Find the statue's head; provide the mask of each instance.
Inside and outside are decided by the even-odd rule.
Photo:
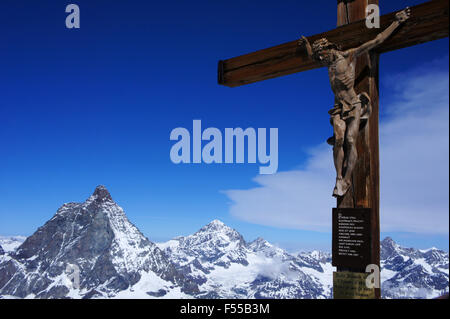
[[[322,38],[313,42],[312,48],[313,58],[319,61],[324,62],[331,62],[333,58],[333,55],[332,50],[340,50],[340,47],[336,44],[333,43],[329,41],[325,38]]]

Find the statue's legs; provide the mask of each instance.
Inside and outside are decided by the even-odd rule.
[[[336,183],[335,187],[333,191],[333,196],[341,196],[341,189],[343,169],[344,159],[345,154],[344,153],[344,141],[346,129],[346,122],[341,118],[340,114],[332,116],[332,121],[334,133],[333,158],[337,176],[336,179]]]
[[[357,149],[356,145],[357,139],[359,133],[360,121],[360,111],[361,105],[357,105],[357,110],[359,111],[353,113],[354,116],[347,119],[347,129],[345,139],[346,156],[346,160],[347,164],[344,179],[346,189],[344,190],[344,194],[348,188],[351,184],[351,178],[353,170],[356,164],[358,154],[357,153]]]

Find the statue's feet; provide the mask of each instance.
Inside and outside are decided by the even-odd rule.
[[[336,178],[336,182],[333,192],[332,196],[337,197],[342,196],[340,195],[341,193],[341,186],[342,178]]]
[[[337,184],[334,188],[332,196],[334,197],[338,197],[339,195],[338,189],[337,188]]]
[[[333,196],[335,197],[339,197],[344,196],[346,192],[347,192],[351,185],[350,182],[347,181],[342,178],[337,178],[335,187],[333,191]]]

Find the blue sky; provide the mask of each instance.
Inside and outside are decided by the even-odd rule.
[[[81,29],[65,29],[65,6],[72,2],[7,0],[0,3],[0,26],[3,31],[0,46],[0,84],[2,95],[0,102],[0,235],[29,235],[53,215],[63,202],[84,201],[98,184],[104,184],[129,217],[151,240],[158,241],[192,233],[213,219],[220,219],[242,233],[248,241],[260,236],[289,249],[331,249],[330,227],[332,198],[331,153],[322,144],[331,134],[327,111],[333,100],[325,68],[231,89],[216,84],[217,61],[293,40],[303,34],[307,36],[334,28],[336,21],[336,1],[303,2],[299,1],[225,1],[73,1],[81,8]],[[382,236],[389,235],[402,244],[422,248],[433,246],[448,250],[448,87],[448,38],[385,54],[380,59],[380,127],[387,132],[380,131],[381,173]],[[279,174],[264,180],[258,174],[258,164],[210,165],[205,164],[175,165],[170,161],[169,152],[173,142],[169,140],[170,131],[178,126],[192,129],[193,119],[201,119],[203,127],[279,128]],[[278,197],[271,186],[276,185],[278,176],[296,176],[302,177],[289,186],[292,193],[300,193],[299,197],[288,203],[297,209],[287,216],[281,211],[255,216],[256,205],[244,206],[256,188],[266,187],[274,200],[267,205],[277,205]],[[424,1],[383,1],[380,12],[386,13]],[[431,210],[435,223],[421,223],[420,216],[428,216]],[[415,99],[408,99],[409,86],[419,90]],[[309,214],[317,214],[319,227],[313,227]],[[285,217],[295,217],[295,227],[282,221]],[[423,164],[430,169],[431,175],[421,168],[418,178],[416,167]],[[418,145],[428,145],[429,152],[417,152]],[[427,118],[427,125],[421,125],[421,113]],[[440,152],[431,154],[432,146],[440,147]],[[409,223],[402,220],[410,214]]]

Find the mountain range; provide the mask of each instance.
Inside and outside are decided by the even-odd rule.
[[[98,186],[90,197],[83,203],[67,203],[60,207],[54,216],[29,237],[0,237],[0,298],[315,298],[332,298],[332,276],[331,253],[316,251],[292,254],[260,238],[248,243],[240,233],[218,220],[214,220],[190,236],[178,237],[163,243],[152,243],[127,218],[122,208],[115,203],[105,186]],[[381,265],[382,297],[387,298],[433,298],[449,291],[449,254],[435,248],[424,250],[402,247],[388,237],[381,242]]]

